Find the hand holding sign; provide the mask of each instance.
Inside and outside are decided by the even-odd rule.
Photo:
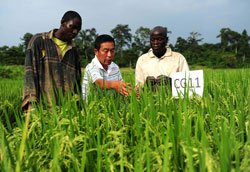
[[[197,71],[180,72],[176,72],[172,73],[172,93],[173,97],[179,98],[179,94],[182,98],[185,95],[183,94],[188,93],[189,97],[191,97],[194,95],[192,94],[200,95],[198,96],[202,97],[204,87],[203,70],[195,70]]]

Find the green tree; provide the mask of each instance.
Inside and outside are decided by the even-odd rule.
[[[132,34],[130,32],[131,30],[128,25],[126,25],[118,24],[115,28],[111,30],[111,33],[114,39],[115,39],[116,45],[116,50],[121,53],[120,54],[121,58],[123,58],[123,56],[122,52],[124,47],[127,46],[129,49],[132,38]]]
[[[237,56],[238,50],[238,44],[241,37],[241,35],[237,32],[230,30],[228,33],[229,40],[231,51],[235,51],[234,52]]]
[[[131,47],[131,48],[124,50],[123,49],[123,54],[124,58],[121,58],[117,60],[115,60],[117,64],[121,67],[126,67],[135,68],[136,63],[139,56],[138,52],[136,47]],[[115,58],[117,58],[116,56]]]
[[[200,42],[204,39],[202,38],[198,38],[202,35],[200,33],[192,31],[191,33],[190,31],[190,35],[187,40],[189,44],[189,45],[194,46],[198,46],[199,42]]]
[[[216,36],[218,37],[216,38],[220,38],[221,40],[221,45],[223,52],[226,51],[227,47],[228,47],[229,41],[228,34],[227,34],[230,29],[228,28],[223,28],[220,30],[220,34]]]
[[[32,34],[28,32],[29,33],[25,33],[23,37],[20,39],[24,42],[20,45],[23,45],[25,51],[27,48],[30,40],[33,36],[33,34]]]
[[[196,64],[201,59],[202,49],[200,45],[198,44],[204,39],[199,37],[201,37],[201,34],[193,31],[194,32],[190,32],[190,36],[188,37],[186,41],[181,40],[178,40],[182,42],[182,47],[186,49],[185,52],[183,52],[189,64]]]
[[[21,46],[11,46],[13,47],[3,46],[5,47],[0,47],[0,64],[3,65],[23,65],[24,63],[25,57],[25,53],[23,51],[23,47]]]
[[[83,65],[86,66],[86,64],[90,62],[90,61],[94,56],[94,45],[95,39],[96,39],[98,35],[95,28],[90,28],[92,29],[88,29],[79,31],[78,35],[74,40],[78,49],[79,55],[80,53],[81,60]]]
[[[242,58],[243,63],[244,62],[247,56],[248,58],[249,56],[250,50],[248,49],[250,49],[249,45],[248,41],[249,43],[250,37],[248,35],[246,30],[244,29],[242,33],[238,44],[239,50],[239,56],[243,57]]]
[[[176,43],[174,47],[175,51],[182,53],[186,50],[187,50],[189,45],[188,46],[188,42],[184,39],[180,37],[178,37]]]
[[[4,47],[0,47],[0,63],[1,65],[5,65],[7,63],[6,60],[8,60],[8,51],[9,47],[7,46],[2,46]]]
[[[219,38],[220,36],[221,40],[221,46],[223,50],[223,52],[226,51],[234,51],[235,54],[237,54],[238,50],[238,43],[240,39],[241,35],[238,33],[228,28],[223,28],[220,30],[220,34],[216,37]]]
[[[147,52],[150,47],[150,29],[148,28],[141,27],[137,29],[135,33],[135,36],[133,36],[134,40],[134,41],[133,47],[137,47],[134,49],[137,50],[139,52],[139,56],[140,55]]]

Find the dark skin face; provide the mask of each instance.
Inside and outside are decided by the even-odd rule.
[[[165,47],[167,43],[168,39],[167,40],[166,32],[164,28],[155,28],[151,33],[150,38],[150,42],[153,52],[153,54],[159,58],[163,56],[164,55],[166,51],[166,47]]]
[[[55,33],[55,37],[65,42],[69,42],[74,38],[76,37],[78,33],[81,29],[81,22],[79,18],[76,17],[66,22],[62,23],[59,29]]]

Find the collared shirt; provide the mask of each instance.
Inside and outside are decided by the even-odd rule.
[[[158,76],[163,75],[164,75],[171,78],[171,73],[174,72],[181,72],[188,71],[189,69],[188,65],[184,56],[179,53],[175,52],[172,51],[170,47],[166,47],[167,50],[165,54],[160,58],[156,57],[153,53],[152,49],[149,50],[148,53],[144,54],[138,58],[136,66],[135,75],[135,83],[136,87],[140,86],[143,87],[147,77],[149,76],[157,78]]]
[[[89,87],[89,83],[94,83],[97,79],[101,79],[109,81],[123,81],[123,79],[121,75],[119,67],[113,62],[109,65],[108,66],[108,70],[106,71],[101,64],[96,56],[95,56],[93,60],[86,66],[84,73],[84,77],[82,87],[83,100],[84,98],[85,100],[88,95]]]
[[[50,32],[37,34],[32,37],[29,43],[26,56],[25,63],[24,85],[23,89],[22,110],[26,110],[28,103],[32,101],[39,101],[41,95],[45,95],[50,106],[53,95],[57,104],[58,102],[58,94],[60,89],[64,93],[69,91],[73,94],[77,94],[79,89],[81,92],[81,74],[80,59],[77,52],[76,47],[73,46],[72,42],[68,42],[68,46],[65,53],[63,57],[60,49],[53,40],[53,33],[57,30],[51,30]]]

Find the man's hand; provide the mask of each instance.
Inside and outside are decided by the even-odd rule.
[[[132,90],[131,85],[130,87],[130,83],[126,83],[123,81],[111,81],[112,83],[111,82],[111,87],[121,94],[122,95],[126,97],[128,96],[128,95]]]
[[[107,81],[102,79],[98,79],[95,81],[95,85],[97,85],[102,89],[104,89],[104,81],[105,83],[105,88],[108,89],[114,89],[122,95],[126,97],[128,96],[128,95],[132,90],[131,85],[130,87],[130,83],[126,83],[123,81]]]

